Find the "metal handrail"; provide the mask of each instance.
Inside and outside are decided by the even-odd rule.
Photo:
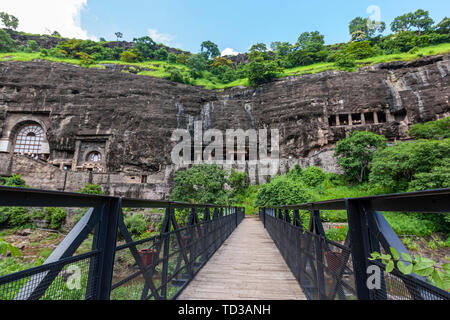
[[[368,267],[377,264],[367,259],[372,252],[384,250],[389,253],[391,246],[400,253],[409,253],[392,228],[381,213],[383,211],[433,213],[450,213],[450,188],[443,189],[342,199],[323,201],[296,205],[270,206],[260,208],[260,218],[305,292],[312,299],[345,299],[343,292],[350,288],[343,288],[349,284],[341,279],[343,275],[332,271],[337,265],[330,267],[327,254],[338,251],[341,255],[334,255],[335,262],[339,265],[338,271],[348,267],[350,257],[353,268],[352,273],[354,288],[350,289],[358,299],[388,299],[388,294],[385,283],[389,275],[384,274],[381,282],[385,287],[375,290],[367,287],[368,273]],[[407,275],[396,272],[395,274],[407,291],[404,295],[419,299],[450,299],[449,293],[426,282],[424,278],[415,274]],[[346,210],[349,229],[344,245],[338,245],[326,237],[320,215],[320,210]],[[310,212],[308,233],[304,229],[299,214],[305,210]],[[327,292],[325,282],[330,280],[334,289],[331,293]],[[315,252],[311,254],[304,246],[314,248]],[[310,263],[309,270],[305,269],[307,263]]]

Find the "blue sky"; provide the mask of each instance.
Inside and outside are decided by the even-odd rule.
[[[423,1],[415,0],[374,0],[370,1],[360,0],[333,1],[329,0],[277,0],[229,0],[225,1],[209,0],[131,0],[127,1],[119,0],[0,0],[0,8],[19,17],[23,31],[41,33],[45,30],[58,30],[62,35],[98,39],[102,36],[108,40],[115,40],[114,32],[119,31],[124,34],[124,40],[131,40],[135,37],[150,35],[157,41],[192,52],[199,52],[201,41],[210,40],[216,43],[221,51],[227,48],[243,53],[253,44],[260,42],[268,44],[274,41],[288,41],[293,43],[302,32],[318,30],[324,35],[327,44],[349,41],[348,24],[355,16],[370,17],[367,9],[371,4],[379,7],[382,20],[389,25],[394,17],[420,8],[430,11],[431,17],[437,22],[450,15],[450,1],[438,0]],[[41,14],[36,14],[41,9]]]

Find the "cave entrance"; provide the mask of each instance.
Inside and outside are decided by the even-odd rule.
[[[348,115],[344,114],[340,114],[339,117],[340,126],[341,125],[348,125]]]
[[[332,115],[334,116],[330,116],[328,120],[329,124],[329,126],[336,126],[336,116]]]
[[[379,111],[378,113],[377,111],[378,122],[381,123],[385,123],[386,121],[386,115],[383,111]]]
[[[358,125],[362,124],[361,118],[361,114],[357,113],[359,114],[352,114],[352,125]]]
[[[396,122],[400,122],[405,120],[407,114],[405,109],[399,111],[394,114],[395,120]]]
[[[374,122],[374,117],[373,112],[366,112],[368,113],[364,113],[365,123],[368,124],[373,124]]]

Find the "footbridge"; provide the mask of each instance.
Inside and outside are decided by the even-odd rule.
[[[368,260],[371,252],[389,253],[392,246],[400,253],[408,252],[383,216],[382,211],[445,213],[450,212],[450,189],[335,200],[297,205],[260,208],[257,216],[246,216],[243,208],[212,205],[199,205],[168,201],[156,201],[7,187],[0,187],[0,207],[17,206],[34,208],[51,207],[79,208],[84,214],[42,265],[0,277],[0,300],[84,300],[124,300],[207,299],[230,300],[337,300],[449,300],[449,293],[430,284],[424,277],[414,274],[405,275],[395,268],[389,274],[380,260]],[[159,234],[137,237],[133,235],[132,227],[123,217],[144,210],[164,210]],[[343,241],[334,241],[327,238],[321,216],[331,210],[339,210],[347,216],[348,233]],[[376,285],[370,285],[373,270],[379,270]]]

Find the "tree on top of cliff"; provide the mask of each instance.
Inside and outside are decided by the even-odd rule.
[[[295,45],[295,49],[300,50],[304,50],[310,52],[317,52],[322,50],[325,48],[324,43],[324,35],[321,35],[318,31],[315,31],[311,32],[305,32],[300,35],[296,44]]]
[[[19,22],[18,18],[12,15],[10,15],[4,12],[0,12],[0,18],[4,26],[9,29],[17,29]]]
[[[117,41],[119,41],[119,39],[123,37],[123,34],[120,32],[116,32],[115,34],[117,38]]]
[[[420,9],[413,13],[412,12],[396,17],[391,24],[391,29],[393,32],[410,31],[414,26],[420,34],[422,31],[426,31],[430,29],[434,23],[433,19],[430,18],[429,13],[430,12]]]
[[[0,52],[10,52],[15,48],[16,44],[16,43],[5,30],[1,29],[0,30]]]
[[[282,67],[281,69],[279,60],[274,60],[266,55],[267,58],[265,58],[264,52],[262,52],[253,46],[249,55],[250,61],[246,67],[246,71],[250,86],[256,86],[266,82],[270,81],[276,77],[278,73],[284,72]]]
[[[386,137],[367,131],[355,131],[346,138],[337,142],[334,155],[337,159],[338,164],[342,166],[347,177],[350,181],[357,182],[361,182],[368,178],[369,170],[369,166],[377,149],[381,149],[386,147]]]
[[[145,59],[149,59],[153,57],[156,45],[156,43],[153,39],[148,36],[143,36],[145,37],[135,38],[133,40],[136,44],[135,43],[135,48],[140,52]]]
[[[212,59],[220,55],[220,52],[217,45],[214,43],[210,41],[203,41],[201,45],[201,53],[204,54],[205,58],[209,60],[210,59]]]

